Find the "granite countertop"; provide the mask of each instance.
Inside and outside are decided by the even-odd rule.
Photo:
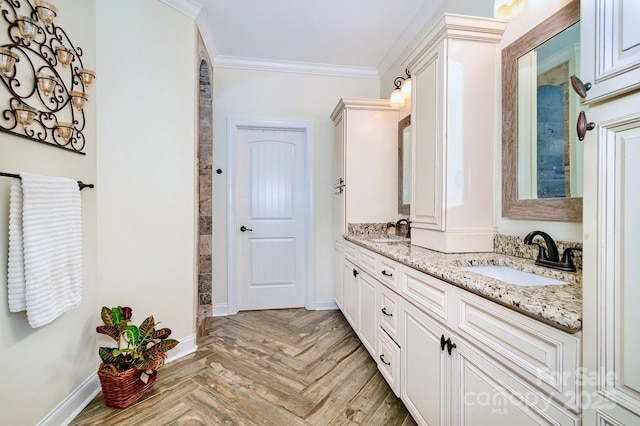
[[[345,239],[394,260],[508,307],[514,310],[549,324],[566,332],[573,333],[580,331],[582,327],[582,276],[580,272],[574,273],[556,270],[535,265],[533,260],[491,252],[485,253],[469,253],[447,254],[412,245],[406,240],[395,243],[376,243],[370,238],[345,235]],[[531,286],[518,286],[462,269],[464,267],[478,265],[499,265],[569,282],[565,285]]]

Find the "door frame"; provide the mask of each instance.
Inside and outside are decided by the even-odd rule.
[[[309,310],[315,310],[315,246],[314,185],[314,126],[312,121],[267,120],[227,118],[227,216],[227,315],[233,315],[237,313],[237,278],[236,274],[237,248],[237,217],[236,174],[237,170],[235,166],[237,133],[240,129],[258,130],[262,129],[275,130],[292,130],[305,132],[305,147],[304,184],[305,192],[304,208],[305,256],[305,308]]]

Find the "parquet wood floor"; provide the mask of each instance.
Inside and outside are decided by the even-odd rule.
[[[393,393],[377,370],[375,363],[339,311],[309,311],[297,309],[247,312],[228,317],[207,318],[205,336],[200,341],[197,353],[165,366],[160,372],[154,389],[139,402],[123,410],[105,407],[100,393],[77,417],[71,425],[278,425],[416,425],[403,404]]]

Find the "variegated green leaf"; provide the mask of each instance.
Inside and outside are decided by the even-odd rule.
[[[111,317],[111,309],[110,309],[105,306],[103,306],[101,310],[101,317],[103,321],[104,325],[114,325],[114,324]]]
[[[118,350],[114,348],[103,347],[99,347],[99,355],[103,362],[107,364],[118,364],[123,363],[121,359],[117,358],[117,355],[114,355],[114,352]]]
[[[117,326],[121,326],[120,325],[123,319],[123,314],[122,307],[118,306],[119,307],[113,307],[110,312],[112,324]]]
[[[178,345],[179,341],[172,339],[167,339],[159,342],[152,346],[147,350],[142,353],[145,358],[154,358],[158,354],[162,354],[168,351]]]
[[[139,344],[140,336],[140,332],[137,326],[127,326],[124,330],[124,334],[125,338],[129,344],[133,347],[135,347]]]
[[[140,326],[139,331],[140,329],[140,337],[141,335],[140,345],[142,348],[146,348],[146,346],[154,331],[155,323],[153,316],[150,316],[144,320]]]

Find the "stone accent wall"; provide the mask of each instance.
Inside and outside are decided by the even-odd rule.
[[[201,39],[200,40],[201,61],[199,71],[199,95],[198,106],[199,116],[198,139],[198,162],[199,166],[198,197],[199,210],[198,231],[198,309],[196,326],[200,336],[206,317],[211,315],[212,307],[212,226],[213,196],[212,190],[213,148],[213,108],[212,69]]]

